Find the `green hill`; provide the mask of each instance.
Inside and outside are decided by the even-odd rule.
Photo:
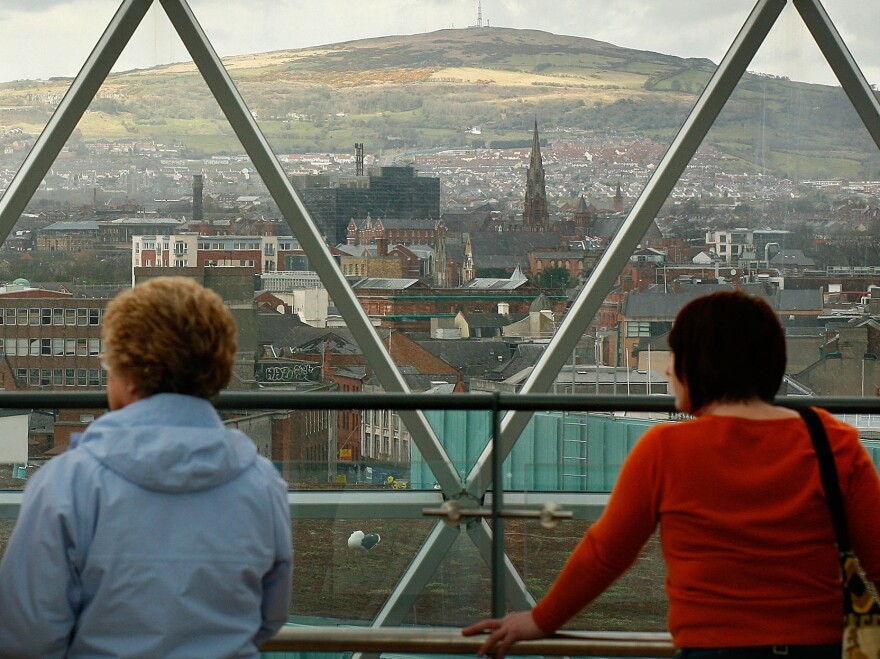
[[[548,138],[554,129],[634,132],[669,143],[716,67],[712,62],[623,48],[590,39],[503,28],[468,28],[405,36],[393,36],[308,48],[226,58],[225,64],[273,147],[280,153],[352,149],[353,142],[365,142],[368,151],[492,145],[525,138],[535,117]],[[880,178],[880,156],[840,89],[748,73],[706,140],[741,161],[741,165],[795,178],[842,176]],[[242,151],[240,146],[192,63],[112,74],[73,137],[79,140],[150,138],[169,144],[180,143],[191,156]],[[34,134],[44,125],[70,80],[22,81],[0,85],[0,127]],[[480,136],[464,132],[476,124],[482,128]]]

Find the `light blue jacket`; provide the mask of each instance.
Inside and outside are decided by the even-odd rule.
[[[253,442],[240,431],[226,429],[209,401],[176,394],[158,394],[107,414],[92,423],[64,454],[51,460],[31,478],[25,490],[22,508],[0,568],[0,657],[258,657],[257,645],[271,637],[287,619],[290,596],[292,549],[286,485],[269,461],[257,455]]]

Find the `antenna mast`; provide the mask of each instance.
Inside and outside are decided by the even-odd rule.
[[[482,27],[482,15],[481,0],[478,0],[478,10],[477,27],[480,28]]]

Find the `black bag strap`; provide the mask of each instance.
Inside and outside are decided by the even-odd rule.
[[[830,511],[839,552],[851,552],[851,546],[844,506],[834,459],[825,428],[815,410],[811,408],[803,408],[798,411],[807,425],[819,462],[821,479]]]

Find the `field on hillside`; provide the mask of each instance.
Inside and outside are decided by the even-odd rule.
[[[394,153],[431,148],[481,148],[496,140],[519,140],[536,117],[544,135],[552,139],[552,130],[631,133],[670,143],[715,69],[713,62],[622,48],[597,41],[530,30],[489,28],[453,30],[363,40],[312,48],[235,56],[224,60],[230,75],[276,153],[350,151],[353,141],[364,142],[369,153]],[[744,167],[791,179],[880,176],[877,149],[839,88],[795,82],[772,76],[746,74],[704,142],[741,161]],[[242,153],[242,148],[192,62],[114,74],[106,81],[71,140],[70,146],[102,139],[151,139],[161,144],[180,144],[188,157]],[[64,79],[0,83],[0,128],[10,132],[1,142],[36,134],[48,120],[70,82]],[[481,126],[482,136],[471,134],[472,126]]]

